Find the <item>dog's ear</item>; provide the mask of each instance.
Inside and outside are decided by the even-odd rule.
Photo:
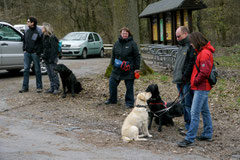
[[[153,89],[154,94],[159,95],[160,94],[159,89],[157,84],[154,84],[154,91]]]

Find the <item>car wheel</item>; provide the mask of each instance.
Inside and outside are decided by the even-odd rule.
[[[104,50],[102,49],[101,48],[100,55],[99,55],[102,59],[104,56]]]
[[[85,59],[87,58],[87,50],[85,48],[82,53],[82,58]]]
[[[7,71],[14,74],[14,73],[18,73],[22,70],[20,69],[11,69],[7,70]]]

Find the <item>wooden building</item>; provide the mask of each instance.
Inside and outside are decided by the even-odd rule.
[[[176,45],[177,43],[175,33],[176,29],[180,26],[187,26],[189,29],[191,33],[192,29],[192,11],[202,9],[208,7],[201,1],[203,0],[163,0],[156,2],[149,5],[145,8],[139,16],[141,18],[150,18],[151,30],[152,39],[152,43],[163,44],[167,44]]]

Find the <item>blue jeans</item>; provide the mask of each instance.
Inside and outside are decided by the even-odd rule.
[[[130,79],[128,80],[124,80],[125,82],[126,89],[125,100],[125,104],[128,106],[134,106],[134,79]],[[117,88],[121,80],[117,80],[111,76],[109,80],[109,86],[110,96],[109,101],[113,103],[117,103]]]
[[[180,93],[180,97],[182,98],[185,94],[185,98],[184,98],[181,103],[183,106],[184,119],[185,123],[185,129],[188,130],[190,125],[191,119],[191,109],[193,97],[193,92],[190,88],[190,84],[177,84],[177,88]],[[185,93],[189,92],[188,93],[188,94]]]
[[[50,88],[52,91],[60,89],[59,88],[60,84],[58,74],[55,70],[54,72],[54,68],[57,64],[57,60],[56,59],[56,63],[50,64],[46,63],[47,72],[50,82]]]
[[[23,82],[22,89],[28,89],[29,87],[29,73],[31,66],[32,61],[33,61],[35,69],[36,81],[36,88],[38,89],[42,89],[42,77],[40,67],[40,57],[35,53],[30,53],[32,54],[25,52],[24,53],[24,70],[23,75],[24,77]]]
[[[195,93],[194,94],[193,101],[191,111],[191,120],[190,127],[186,135],[185,140],[187,140],[191,142],[194,142],[195,137],[196,138],[199,125],[200,117],[200,113],[202,114],[204,129],[201,135],[202,136],[208,138],[212,138],[212,134],[213,130],[212,125],[212,121],[208,105],[208,97],[209,91],[205,91],[197,90],[193,92]]]

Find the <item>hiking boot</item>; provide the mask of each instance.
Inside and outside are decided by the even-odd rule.
[[[60,91],[58,90],[54,90],[53,93],[55,95],[60,93]]]
[[[35,91],[38,93],[41,93],[42,91],[43,90],[39,88]]]
[[[45,93],[53,93],[53,90],[51,89],[49,89],[44,92]]]
[[[28,92],[28,89],[22,89],[18,91],[20,92],[18,93]]]
[[[205,141],[212,142],[213,141],[212,138],[202,137],[204,136],[198,136],[195,138],[199,141]]]
[[[184,147],[193,146],[195,144],[192,142],[188,141],[184,139],[184,140],[178,143],[179,148],[180,147]]]

